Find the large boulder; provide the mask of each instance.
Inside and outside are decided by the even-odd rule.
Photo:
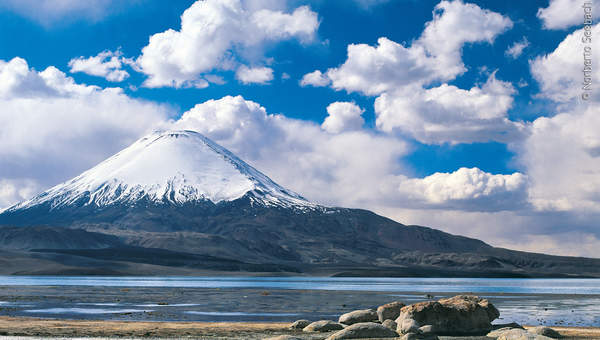
[[[558,339],[558,338],[562,338],[561,334],[555,330],[549,327],[543,326],[538,326],[527,330],[529,331],[529,332],[534,334],[541,335],[551,338]]]
[[[301,319],[294,322],[288,327],[291,329],[302,329],[309,325],[312,322],[308,320]]]
[[[399,335],[394,331],[378,323],[370,322],[365,322],[363,323],[356,323],[349,326],[344,329],[337,332],[330,336],[327,340],[350,339],[373,338],[395,338]]]
[[[326,332],[340,330],[344,328],[345,327],[341,324],[330,320],[319,320],[321,321],[316,321],[311,323],[302,330],[305,332]]]
[[[460,295],[454,297],[437,301],[431,301],[423,302],[403,307],[399,316],[396,320],[398,327],[397,331],[402,334],[409,333],[418,333],[414,330],[422,326],[431,325],[437,335],[484,335],[492,329],[491,321],[499,317],[499,312],[487,299],[483,299],[476,296],[468,295]]]
[[[366,309],[364,310],[358,310],[343,314],[339,318],[338,322],[347,325],[351,325],[356,323],[371,322],[378,320],[378,316],[376,311],[371,309]]]
[[[400,314],[401,309],[406,306],[403,302],[396,301],[378,307],[377,310],[378,319],[382,324],[386,320],[395,320]]]

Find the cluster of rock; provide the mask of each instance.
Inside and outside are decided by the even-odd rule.
[[[305,320],[299,320],[293,323],[289,328],[306,332],[334,332],[327,340],[372,338],[396,338],[401,337],[402,340],[438,340],[438,335],[445,336],[462,336],[483,335],[500,340],[543,340],[561,337],[558,333],[547,327],[538,328],[527,331],[516,324],[493,331],[492,321],[499,317],[500,313],[488,300],[471,295],[459,295],[451,298],[417,303],[408,306],[400,302],[394,302],[379,306],[377,310],[369,309],[353,311],[340,316],[337,322],[329,320],[323,320],[312,322]]]

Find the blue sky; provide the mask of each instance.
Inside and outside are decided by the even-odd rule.
[[[559,246],[559,238],[587,245],[576,253],[586,255],[600,243],[596,222],[600,176],[594,173],[598,160],[588,151],[596,148],[593,113],[598,94],[585,104],[577,96],[580,61],[568,54],[579,47],[573,38],[582,28],[582,0],[506,1],[313,0],[208,0],[205,5],[189,1],[134,1],[44,2],[1,0],[0,7],[0,79],[5,79],[5,88],[0,88],[0,116],[6,124],[5,151],[0,150],[0,208],[78,174],[153,128],[173,125],[203,132],[287,186],[322,203],[369,208],[403,222],[427,224],[453,232],[481,238],[496,245],[556,253],[569,253]],[[125,79],[109,82],[105,64],[112,56],[117,64],[116,72],[127,72]],[[203,30],[210,15],[225,21],[210,34]],[[517,240],[513,235],[533,224],[548,225]],[[320,82],[302,82],[303,76],[321,70]],[[104,51],[109,56],[98,64],[91,59]],[[243,69],[259,72],[242,81]],[[189,14],[186,28],[181,28],[184,10]],[[576,149],[564,159],[565,147]],[[45,137],[24,139],[26,133]],[[117,88],[120,93],[108,93],[106,88]],[[505,220],[513,226],[505,234]],[[48,67],[60,71],[49,76]],[[350,46],[356,47],[352,58],[349,54]]]
[[[297,4],[307,3],[319,14],[320,22],[317,41],[305,46],[294,41],[268,46],[265,55],[276,59],[275,72],[278,77],[268,85],[250,86],[237,83],[231,74],[224,73],[228,83],[203,89],[143,88],[132,91],[126,86],[140,86],[145,76],[135,74],[121,84],[130,96],[169,103],[180,113],[203,101],[228,95],[239,95],[262,104],[271,112],[281,113],[290,117],[321,122],[327,115],[326,106],[333,101],[354,101],[366,110],[364,116],[367,125],[373,126],[375,120],[371,98],[325,88],[300,87],[297,79],[317,68],[337,66],[345,60],[347,44],[374,44],[381,35],[397,42],[410,42],[419,36],[438,1],[407,1],[401,0],[372,5],[366,9],[360,4],[350,4],[346,1],[333,1],[297,2]],[[180,26],[180,16],[194,1],[163,2],[159,1],[138,1],[99,21],[78,20],[70,18],[44,25],[33,19],[7,11],[0,13],[0,28],[5,34],[0,35],[0,58],[6,60],[19,56],[25,58],[31,67],[41,70],[51,65],[66,70],[72,57],[95,55],[104,50],[121,50],[125,56],[136,56],[147,43],[149,35]],[[536,16],[539,7],[547,7],[548,1],[531,1],[515,6],[496,1],[473,1],[480,6],[507,15],[515,22],[515,28],[498,36],[493,44],[474,44],[464,47],[463,58],[469,70],[449,84],[467,88],[487,80],[480,67],[498,71],[498,78],[516,83],[523,79],[530,85],[519,90],[509,115],[512,119],[533,120],[541,114],[537,108],[544,107],[544,103],[535,103],[539,106],[530,110],[531,101],[538,90],[528,71],[528,57],[550,52],[569,32],[543,30]],[[414,152],[406,157],[416,175],[425,176],[440,171],[453,171],[461,167],[478,167],[484,171],[507,174],[519,169],[511,160],[513,153],[497,142],[466,145],[448,145],[431,146],[413,143]],[[531,44],[517,60],[505,56],[506,47],[526,35]],[[103,86],[114,86],[102,78],[76,73],[70,75],[78,82]],[[280,75],[284,72],[292,77],[282,81]]]

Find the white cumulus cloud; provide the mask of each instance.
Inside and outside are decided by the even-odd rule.
[[[506,113],[513,103],[512,93],[516,92],[510,83],[496,79],[494,72],[481,87],[474,87],[468,90],[464,90],[452,85],[442,84],[441,86],[428,89],[418,87],[404,88],[395,92],[384,93],[375,100],[376,126],[383,131],[390,132],[397,132],[411,137],[423,143],[437,144],[448,143],[462,143],[496,141],[510,142],[520,138],[523,128],[523,124],[509,121]]]
[[[408,179],[400,182],[400,192],[411,200],[411,205],[427,204],[433,207],[483,211],[516,210],[527,207],[527,196],[528,182],[526,176],[520,173],[514,173],[509,175],[493,174],[487,173],[477,168],[461,168],[451,173],[436,173],[424,178]]]
[[[531,196],[533,204],[540,210],[561,211],[593,211],[600,212],[600,134],[600,110],[596,104],[587,105],[583,104],[571,110],[551,117],[540,117],[533,122],[530,135],[518,150],[519,159],[532,179]]]
[[[330,81],[328,77],[324,76],[322,72],[318,70],[305,74],[302,78],[300,82],[300,85],[304,87],[307,86],[323,87],[329,85]]]
[[[242,64],[236,71],[236,79],[245,84],[257,83],[260,84],[265,84],[269,82],[274,79],[273,73],[273,69],[266,67],[256,67],[250,68]]]
[[[397,43],[385,37],[379,38],[376,47],[365,44],[349,44],[347,59],[338,67],[328,69],[325,74],[315,71],[304,76],[301,85],[325,86],[330,82],[332,88],[349,92],[358,92],[371,96],[378,96],[375,102],[376,128],[388,133],[394,132],[430,144],[500,141],[504,142],[520,136],[522,124],[508,120],[508,110],[512,107],[515,90],[510,83],[497,80],[494,73],[483,86],[475,86],[470,89],[463,89],[444,83],[467,71],[462,59],[462,47],[470,43],[492,43],[497,36],[513,26],[509,18],[476,5],[457,1],[442,1],[434,8],[432,20],[427,23],[421,35],[409,45]]]
[[[329,69],[326,74],[332,82],[333,88],[350,92],[361,92],[368,95],[375,95],[404,86],[425,85],[435,80],[450,80],[466,71],[462,58],[462,47],[467,43],[487,42],[492,43],[497,35],[512,27],[512,21],[502,15],[479,7],[476,5],[457,1],[442,1],[435,7],[432,20],[427,23],[420,37],[408,47],[383,37],[378,39],[378,45],[374,47],[366,44],[352,44],[348,46],[348,54],[346,62],[339,67]]]
[[[600,63],[600,43],[587,44],[582,42],[583,33],[584,29],[579,29],[568,35],[558,46],[554,51],[546,55],[540,56],[530,61],[530,69],[531,73],[540,86],[541,95],[554,101],[564,103],[580,97],[582,93],[582,84],[584,80],[584,57],[583,55],[584,47],[587,46],[591,48],[590,64],[592,84],[600,84],[600,72],[596,69]],[[590,31],[593,37],[600,37],[600,24],[595,24]],[[600,95],[596,94],[596,98],[600,98]]]
[[[363,110],[359,106],[352,102],[335,102],[328,105],[327,109],[328,115],[322,124],[322,128],[331,133],[338,133],[345,131],[360,130],[364,124],[364,120],[362,117]]]
[[[525,48],[527,48],[530,44],[526,37],[522,37],[524,38],[520,41],[516,41],[505,51],[505,55],[512,57],[513,59],[517,59],[520,55],[521,56]]]
[[[119,51],[114,52],[110,51],[102,51],[98,55],[86,58],[82,57],[75,58],[70,60],[68,65],[71,73],[82,72],[90,75],[102,77],[111,82],[120,82],[129,77],[129,73],[122,69],[124,63],[131,63],[133,62],[122,57],[122,53]]]
[[[542,22],[545,29],[566,29],[572,26],[578,25],[582,25],[584,20],[584,12],[582,7],[585,2],[581,0],[550,0],[549,7],[538,9],[537,16]],[[593,4],[592,5],[591,13],[595,21],[600,15],[600,3],[596,1],[585,1]]]
[[[302,42],[308,42],[314,39],[319,23],[317,15],[306,6],[297,7],[291,14],[278,9],[264,8],[256,4],[263,5],[267,2],[232,0],[208,0],[196,2],[181,15],[181,28],[177,30],[171,29],[152,35],[149,40],[149,44],[142,49],[142,55],[136,60],[142,71],[149,77],[143,84],[148,87],[205,87],[209,85],[202,75],[215,70],[229,70],[236,69],[246,56],[261,60],[262,47],[267,43],[291,39],[297,39]]]

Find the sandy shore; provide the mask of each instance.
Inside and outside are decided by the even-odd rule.
[[[66,320],[58,320],[16,317],[0,317],[0,335],[7,336],[65,337],[131,337],[142,338],[151,337],[170,338],[189,337],[205,339],[256,339],[283,334],[294,334],[286,329],[289,323],[249,323],[241,322],[237,323],[227,322],[220,323],[200,322],[144,322],[110,321]]]
[[[307,340],[325,339],[330,333],[311,334],[288,330],[289,323],[261,323],[239,322],[148,322],[77,320],[59,320],[17,317],[0,317],[0,335],[5,337],[18,336],[53,338],[89,337],[104,338],[110,337],[129,338],[179,338],[210,339],[261,339],[281,335],[295,335]],[[600,328],[586,327],[553,327],[568,339],[600,339]],[[482,340],[491,338],[481,337],[439,337],[444,340],[457,339]]]

